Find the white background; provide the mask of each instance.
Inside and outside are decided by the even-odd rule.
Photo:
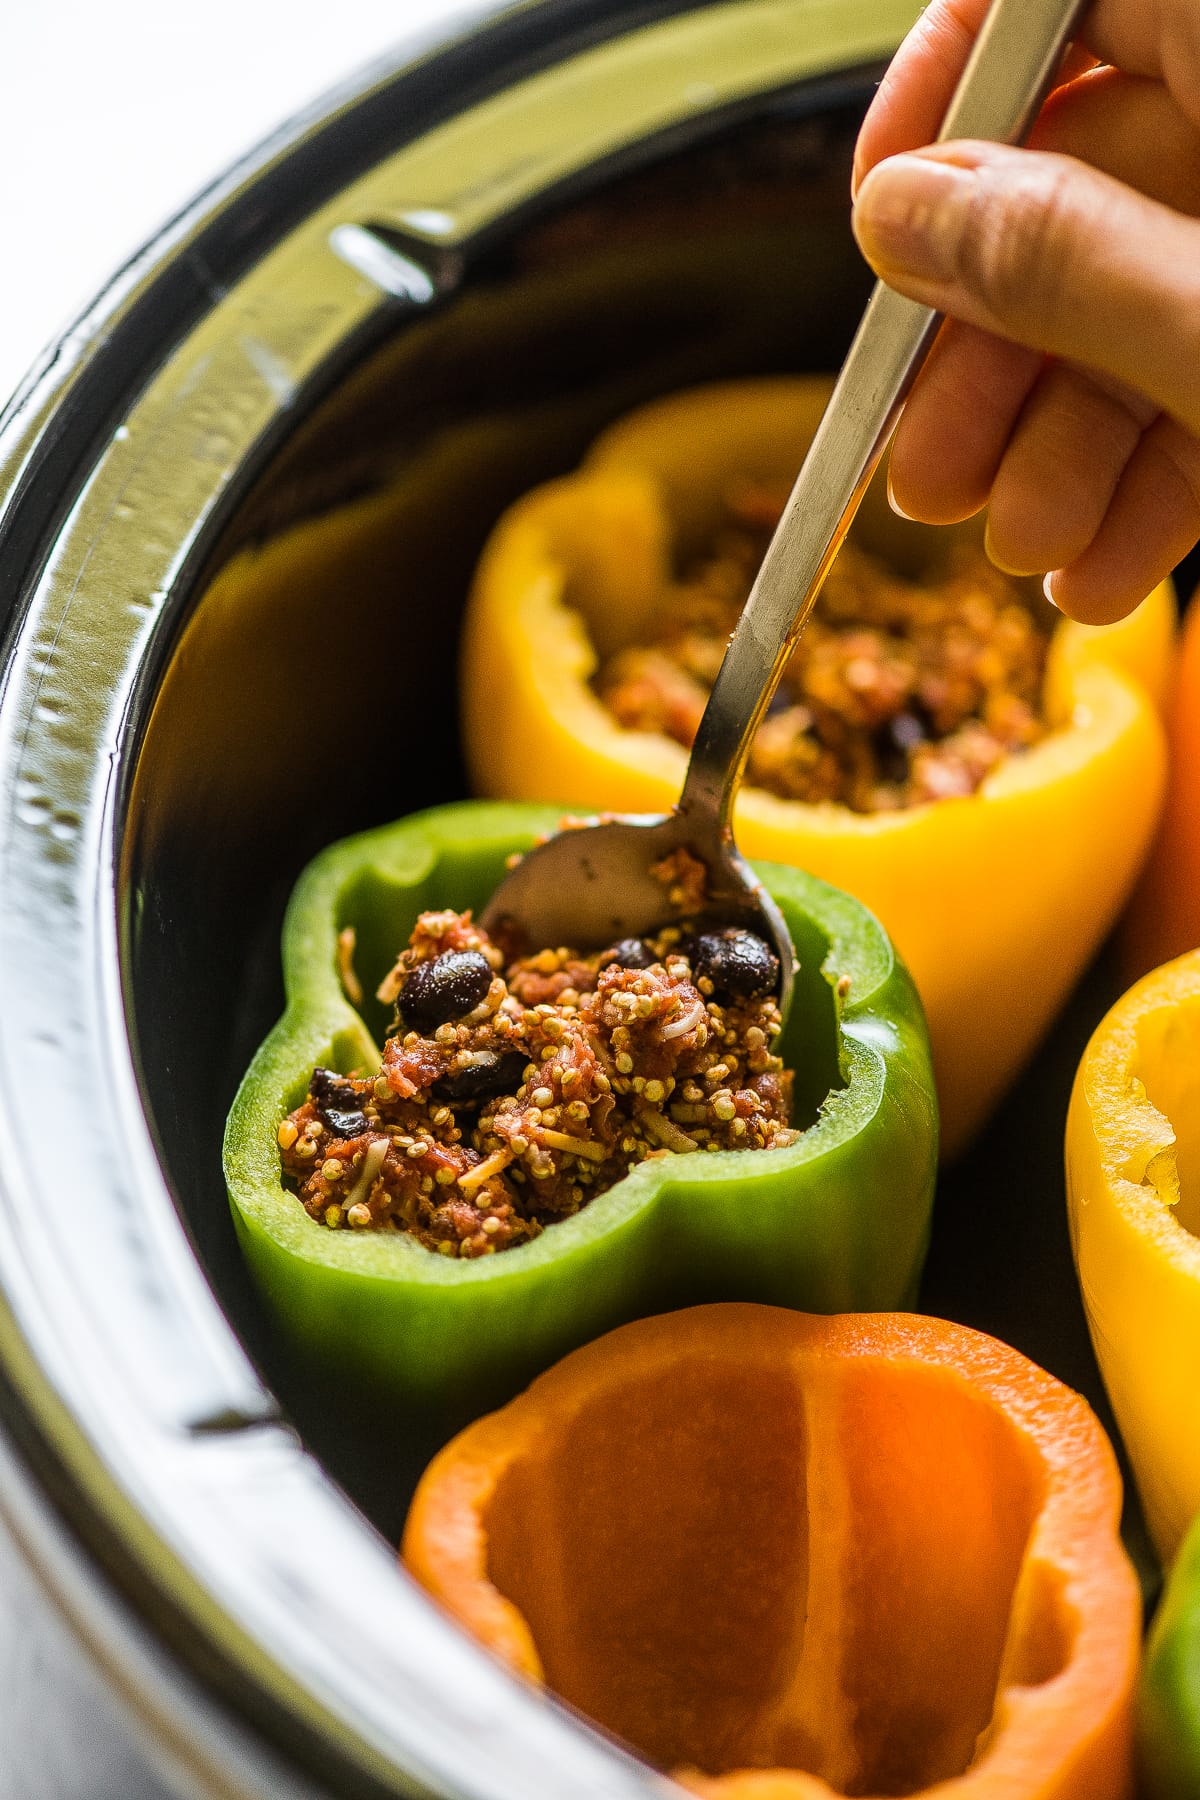
[[[429,34],[430,26],[480,9],[459,0],[157,0],[0,0],[0,409],[41,350],[166,218],[278,124],[364,65]]]

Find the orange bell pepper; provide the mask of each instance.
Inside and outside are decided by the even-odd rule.
[[[1173,593],[1165,583],[1127,621],[1097,631],[1063,620],[1055,630],[1045,682],[1045,707],[1054,730],[1031,750],[1004,763],[973,796],[866,816],[834,804],[808,805],[744,787],[736,813],[738,844],[747,855],[800,865],[861,899],[883,922],[915,977],[931,1030],[946,1155],[963,1145],[1024,1062],[1114,919],[1136,876],[1157,817],[1164,776],[1164,744],[1156,703],[1166,684],[1175,620]],[[578,473],[538,488],[508,511],[494,533],[477,573],[464,639],[463,696],[466,746],[475,788],[491,796],[554,801],[584,810],[666,811],[678,796],[687,754],[667,737],[620,728],[588,686],[600,658],[636,638],[654,614],[671,566],[709,539],[730,486],[742,479],[778,484],[796,470],[829,391],[824,379],[779,378],[719,385],[659,401],[621,420],[598,440]],[[949,538],[894,517],[877,485],[867,495],[855,529],[860,541],[911,573],[936,561]],[[977,521],[953,531],[979,534]]]
[[[1194,602],[1185,617],[1176,671],[1167,716],[1170,762],[1165,801],[1152,849],[1127,911],[1123,927],[1123,953],[1130,980],[1200,945],[1200,604]]]
[[[474,1423],[439,1454],[420,1481],[405,1531],[402,1556],[415,1577],[486,1646],[710,1800],[829,1800],[830,1795],[936,1795],[939,1800],[1111,1800],[1129,1794],[1132,1695],[1141,1623],[1138,1589],[1116,1533],[1121,1484],[1106,1437],[1084,1401],[1008,1347],[961,1326],[904,1314],[813,1316],[757,1305],[696,1307],[624,1327],[570,1355],[502,1410]]]
[[[1179,958],[1142,979],[1110,1010],[1092,1036],[1079,1066],[1069,1108],[1065,1145],[1067,1191],[1073,1250],[1096,1355],[1134,1470],[1152,1538],[1164,1562],[1170,1562],[1200,1504],[1200,1431],[1197,1427],[1196,1387],[1200,1362],[1200,949]]]

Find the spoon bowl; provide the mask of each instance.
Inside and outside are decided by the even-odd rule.
[[[694,817],[682,805],[669,815],[621,815],[561,830],[525,855],[496,890],[480,921],[487,932],[516,929],[531,947],[569,945],[581,948],[599,948],[626,938],[648,936],[668,925],[702,918],[706,925],[735,926],[754,932],[772,948],[780,963],[779,1004],[785,1016],[794,978],[795,954],[782,913],[733,842],[729,829],[718,827],[710,815]]]

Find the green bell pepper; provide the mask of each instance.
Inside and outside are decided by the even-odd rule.
[[[1173,1563],[1148,1640],[1138,1696],[1138,1747],[1144,1800],[1195,1800],[1200,1794],[1200,1515],[1193,1522]]]
[[[368,991],[385,975],[422,910],[482,908],[513,855],[559,825],[558,808],[469,802],[428,812],[334,845],[311,863],[293,894],[282,939],[287,1010],[254,1058],[229,1115],[224,1150],[226,1178],[243,1250],[275,1320],[292,1346],[380,1396],[434,1407],[444,1417],[480,1410],[509,1396],[565,1352],[631,1318],[711,1298],[752,1300],[816,1311],[892,1308],[914,1296],[926,1244],[937,1154],[937,1116],[926,1028],[915,989],[879,924],[856,900],[795,869],[763,864],[759,871],[784,913],[798,953],[799,973],[780,1048],[795,1077],[795,1123],[808,1129],[783,1150],[675,1154],[645,1161],[578,1213],[498,1256],[454,1261],[431,1253],[402,1233],[331,1229],[311,1219],[282,1183],[276,1133],[281,1119],[304,1098],[313,1068],[377,1068],[388,1009],[369,997],[356,1011],[343,992],[337,965],[337,935],[352,926],[357,970]]]

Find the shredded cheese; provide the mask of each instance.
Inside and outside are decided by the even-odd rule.
[[[346,1212],[355,1205],[366,1201],[371,1189],[381,1170],[389,1147],[389,1138],[381,1137],[372,1141],[365,1153],[357,1182],[343,1202]]]
[[[514,1158],[515,1152],[510,1148],[495,1150],[481,1162],[459,1177],[457,1183],[460,1190],[469,1195],[505,1168]]]

